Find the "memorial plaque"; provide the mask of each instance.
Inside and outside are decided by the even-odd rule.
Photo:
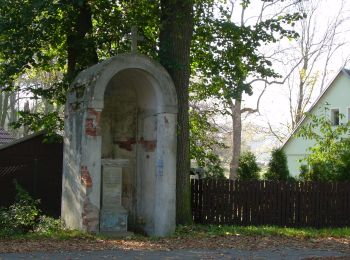
[[[108,207],[113,207],[121,206],[122,183],[122,169],[121,167],[113,166],[104,166],[103,169],[103,193],[102,206],[104,207],[108,205]]]
[[[127,160],[123,160],[104,159],[102,162],[102,193],[103,191],[102,202],[101,217],[100,230],[103,232],[127,232],[127,211],[123,207],[121,203],[122,189],[122,167],[127,165],[128,161]]]

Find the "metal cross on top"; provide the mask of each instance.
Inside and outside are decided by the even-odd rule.
[[[130,34],[126,37],[131,40],[131,53],[136,54],[137,52],[137,42],[140,41],[144,40],[144,37],[140,35],[138,35],[138,30],[136,26],[132,26],[131,30],[131,34]]]

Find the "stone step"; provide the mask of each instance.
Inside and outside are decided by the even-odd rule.
[[[128,231],[114,232],[116,231],[111,232],[113,231],[108,232],[104,231],[105,232],[101,232],[98,234],[108,238],[124,238],[131,237],[135,234],[132,232]]]

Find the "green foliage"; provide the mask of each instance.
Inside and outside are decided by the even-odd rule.
[[[54,234],[59,232],[65,229],[65,227],[63,223],[60,219],[54,219],[54,218],[43,215],[39,217],[38,222],[36,225],[34,232],[39,234],[48,235]]]
[[[286,14],[277,17],[265,20],[259,20],[255,25],[236,24],[230,20],[227,10],[222,10],[222,16],[216,19],[209,15],[199,21],[195,31],[192,49],[193,49],[193,60],[192,68],[204,76],[206,80],[202,86],[198,86],[196,93],[200,98],[215,97],[220,99],[227,103],[232,99],[241,99],[243,93],[252,94],[252,84],[246,80],[251,77],[263,79],[280,77],[272,68],[272,62],[265,55],[260,52],[260,47],[265,44],[273,43],[284,37],[293,38],[298,36],[296,32],[284,28],[291,26],[295,21],[299,20],[303,17],[300,13]],[[251,2],[245,1],[241,8],[246,8]]]
[[[299,172],[299,176],[298,176],[300,180],[307,180],[308,178],[306,177],[309,171],[308,166],[304,164],[302,164],[301,166],[300,164]]]
[[[255,156],[252,152],[248,151],[249,152],[243,152],[240,157],[239,160],[239,165],[237,171],[238,179],[241,180],[255,180],[259,179],[259,174],[260,170],[261,170],[256,161],[256,157]]]
[[[300,178],[307,180],[332,181],[339,181],[350,180],[350,139],[348,135],[350,132],[350,123],[333,126],[327,115],[328,108],[325,108],[325,114],[316,116],[312,114],[307,115],[311,122],[304,126],[303,125],[296,135],[305,139],[313,140],[316,144],[309,148],[310,153],[306,158],[302,160],[306,165],[301,167]],[[339,118],[343,118],[342,114]]]
[[[16,193],[15,203],[11,205],[7,208],[0,208],[0,237],[5,237],[23,235],[30,233],[38,235],[54,235],[64,231],[65,227],[60,219],[55,219],[41,214],[39,207],[39,200],[35,200],[16,182],[14,182],[16,189],[17,195]]]
[[[219,148],[223,149],[227,147],[217,139],[215,135],[218,133],[218,129],[213,125],[209,121],[209,114],[204,112],[191,109],[190,112],[190,153],[191,159],[194,159],[199,167],[203,168],[206,174],[204,175],[207,177],[224,178],[224,171],[221,165],[221,161],[215,149]]]
[[[46,132],[45,141],[50,142],[58,142],[62,141],[62,137],[55,132],[58,130],[63,131],[64,122],[57,112],[41,113],[32,113],[24,111],[18,112],[20,118],[15,122],[10,124],[14,129],[18,128],[22,126],[28,126],[29,130],[35,132],[45,129]]]
[[[137,4],[133,1],[111,1],[107,0],[95,1],[80,0],[76,1],[60,1],[38,0],[19,1],[0,0],[0,88],[7,91],[20,90],[25,92],[34,99],[44,98],[58,105],[64,104],[66,93],[71,82],[80,71],[100,61],[122,52],[130,52],[130,42],[126,37],[133,25],[138,25],[139,31],[145,38],[138,48],[140,52],[152,57],[157,57],[157,37],[159,32],[160,16],[159,1],[138,0]],[[62,130],[62,118],[56,113],[47,114],[22,112],[18,115],[20,119],[14,126],[36,124],[31,130],[44,129],[53,137],[55,132]],[[50,72],[59,72],[64,76],[50,85],[47,89],[40,84],[21,84],[19,78],[27,73],[31,70]]]
[[[279,149],[274,149],[271,154],[271,158],[268,165],[268,169],[264,176],[265,179],[270,180],[287,180],[291,177],[290,176],[287,163],[287,159],[285,154],[283,150]]]
[[[26,1],[0,0],[0,87],[9,90],[18,89],[25,90],[36,98],[44,98],[58,104],[64,104],[66,92],[70,83],[78,72],[95,63],[117,54],[130,50],[130,42],[125,36],[129,33],[132,26],[136,25],[145,39],[140,43],[139,52],[157,59],[159,50],[159,35],[161,20],[161,1],[140,0],[136,1],[112,1],[108,0],[92,1],[83,0],[69,1],[30,0]],[[227,19],[229,13],[222,5],[225,1],[202,0],[193,2],[195,22],[195,30],[192,48],[192,68],[198,71],[207,79],[204,89],[198,90],[198,94],[207,96],[214,95],[227,98],[235,96],[244,91],[251,94],[251,85],[244,81],[250,76],[272,77],[277,76],[271,68],[271,62],[263,55],[259,53],[258,48],[265,43],[277,41],[281,37],[296,37],[295,31],[284,29],[284,25],[291,25],[302,16],[298,14],[286,14],[264,21],[260,22],[253,26],[243,26],[237,25]],[[38,85],[23,86],[15,81],[22,75],[26,73],[31,69],[36,69],[44,71],[60,71],[64,76],[48,89]],[[43,114],[31,118],[48,131],[63,127],[58,122],[63,120],[59,118],[55,124],[51,119],[54,114],[48,115]],[[21,123],[25,124],[28,120],[29,113],[21,113],[19,118],[24,118]],[[222,16],[217,19],[214,10],[218,5]],[[248,5],[250,1],[244,1],[244,8]],[[85,22],[79,21],[83,17],[87,18]],[[53,123],[52,127],[47,128],[48,123]]]
[[[40,214],[40,210],[38,209],[39,201],[32,199],[28,193],[19,185],[15,182],[16,189],[17,193],[15,203],[11,205],[8,209],[0,209],[0,235],[7,235],[20,234],[25,233],[34,229]]]

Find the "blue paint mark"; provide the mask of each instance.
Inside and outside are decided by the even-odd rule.
[[[157,162],[157,168],[156,175],[159,176],[163,176],[163,174],[164,164],[163,159],[159,159]]]
[[[110,228],[116,226],[118,221],[117,216],[114,214],[103,214],[102,217],[102,226],[105,228]]]

